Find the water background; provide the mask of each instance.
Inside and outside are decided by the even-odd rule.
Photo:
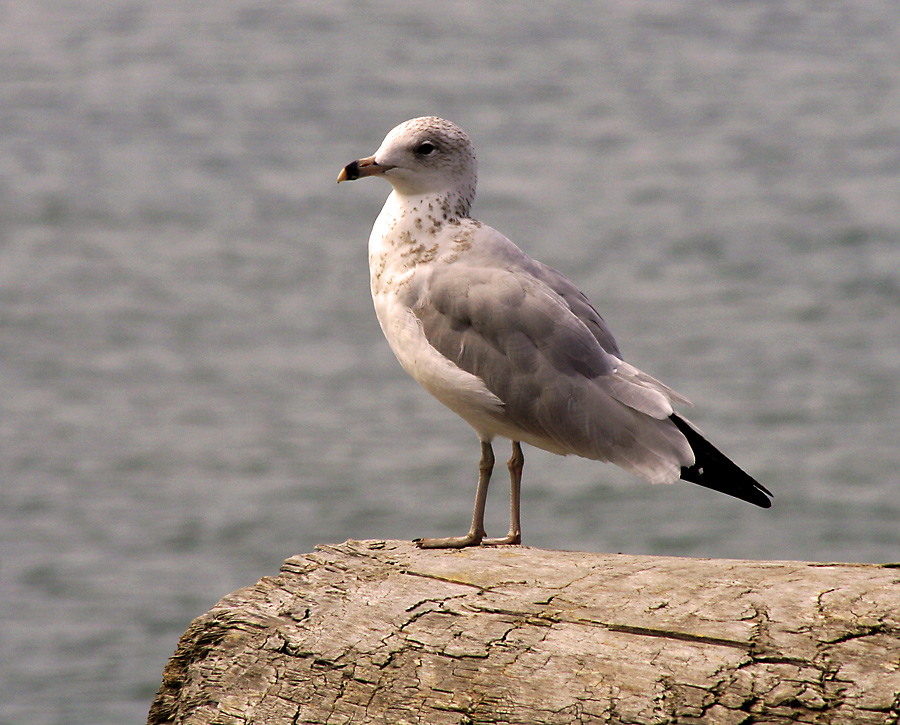
[[[381,336],[369,299],[365,241],[389,187],[375,180],[335,186],[342,165],[374,151],[389,128],[414,115],[442,114],[466,128],[479,150],[481,180],[474,214],[577,282],[609,321],[628,359],[694,400],[690,416],[714,441],[777,495],[769,512],[688,484],[655,488],[609,466],[526,450],[523,520],[526,544],[559,549],[695,556],[883,562],[900,560],[900,6],[893,2],[516,2],[322,2],[10,0],[0,10],[0,724],[64,725],[142,722],[180,633],[224,594],[276,572],[282,560],[322,542],[462,533],[469,526],[479,445],[470,430],[405,376]],[[505,532],[507,488],[501,471],[489,502],[488,532]]]

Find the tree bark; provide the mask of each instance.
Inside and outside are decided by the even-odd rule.
[[[519,547],[473,548],[456,551],[424,551],[398,541],[349,541],[287,560],[279,575],[229,595],[189,626],[167,668],[147,723],[305,725],[365,724],[410,725],[561,724],[585,723],[670,724],[818,723],[883,725],[900,722],[900,568],[896,565],[861,565],[690,559],[550,551]]]

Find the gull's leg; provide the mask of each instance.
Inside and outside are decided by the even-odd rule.
[[[428,538],[414,540],[415,545],[420,548],[462,548],[470,546],[478,546],[482,541],[485,535],[484,524],[484,516],[487,493],[491,475],[495,460],[490,442],[481,441],[482,453],[479,465],[479,477],[472,523],[470,530],[464,537]]]
[[[510,530],[506,537],[499,539],[484,539],[481,544],[488,545],[521,544],[520,503],[521,480],[524,463],[524,457],[519,441],[512,441],[512,454],[507,463],[510,475]]]

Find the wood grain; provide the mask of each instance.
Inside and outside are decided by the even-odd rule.
[[[456,551],[424,551],[399,541],[350,541],[287,560],[280,573],[230,595],[192,623],[167,666],[147,723],[309,725],[378,723],[388,725],[570,724],[575,723],[681,724],[818,723],[883,725],[900,722],[900,570],[894,566],[689,559],[551,551],[520,547],[473,548]]]

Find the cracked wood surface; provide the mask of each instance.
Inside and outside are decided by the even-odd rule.
[[[166,668],[147,723],[307,725],[365,724],[437,725],[617,723],[642,724],[695,723],[732,725],[755,723],[897,724],[900,720],[900,568],[890,565],[858,565],[689,559],[550,551],[520,547],[473,548],[456,551],[425,551],[399,541],[350,541],[286,560],[280,574],[229,595],[191,624]]]

